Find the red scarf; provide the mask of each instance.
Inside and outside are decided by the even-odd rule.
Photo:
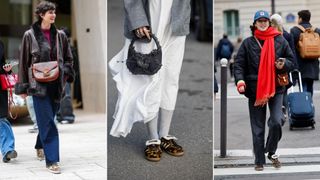
[[[257,84],[256,99],[254,106],[263,106],[268,102],[269,98],[273,97],[275,93],[275,54],[274,41],[274,37],[280,34],[277,30],[271,27],[270,27],[265,31],[255,30],[254,34],[257,39],[264,40],[264,43],[261,51],[259,67]]]

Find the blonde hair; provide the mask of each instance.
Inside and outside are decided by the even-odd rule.
[[[273,14],[270,18],[271,24],[271,26],[275,28],[281,33],[283,33],[282,20],[282,19],[281,15],[277,14]]]
[[[271,19],[271,26],[275,28],[282,34],[283,33],[283,29],[281,24],[277,24],[279,23],[274,19]]]

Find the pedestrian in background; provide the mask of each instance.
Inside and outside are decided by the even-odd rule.
[[[75,120],[75,116],[73,112],[73,108],[71,94],[71,83],[68,83],[67,81],[67,83],[64,90],[65,91],[64,95],[65,94],[63,98],[61,99],[60,106],[59,110],[56,116],[57,121],[63,124],[70,124],[74,123]],[[60,28],[66,35],[68,39],[69,44],[71,35],[69,29],[65,27],[61,27],[63,28]],[[76,57],[77,57],[74,50],[73,52],[73,48],[70,43],[70,46],[73,58]]]
[[[300,33],[301,35],[302,31],[299,27],[295,26],[290,30],[290,34],[292,34],[294,41],[295,46],[295,50],[297,61],[299,67],[299,71],[301,72],[303,91],[306,92],[310,92],[312,97],[313,95],[313,84],[315,80],[319,80],[319,62],[318,58],[302,58],[299,51],[298,47],[298,43],[300,38]],[[310,23],[311,16],[311,12],[308,10],[302,10],[298,12],[298,25],[305,29],[306,28],[315,28],[315,32],[319,34],[320,34],[320,29],[313,27]]]
[[[234,49],[233,45],[232,44],[228,38],[227,34],[223,34],[223,38],[219,40],[219,44],[218,42],[216,57],[218,61],[219,60],[223,58],[226,58],[228,60],[229,64],[229,66],[231,78],[234,76],[233,73],[233,63],[230,63]]]
[[[271,25],[271,26],[278,30],[284,37],[287,41],[294,55],[293,64],[294,62],[294,69],[298,69],[298,67],[295,54],[295,47],[294,43],[293,36],[286,31],[283,27],[282,22],[282,17],[278,14],[274,14],[270,17]],[[289,85],[287,85],[284,93],[283,94],[283,102],[282,109],[284,117],[283,124],[287,119],[288,104],[287,95],[287,91],[292,85],[290,81]]]
[[[109,64],[113,77],[117,84],[118,92],[118,99],[114,116],[114,122],[110,134],[117,137],[122,136],[126,136],[131,130],[133,123],[139,121],[146,123],[149,134],[149,139],[146,143],[145,156],[147,160],[154,161],[159,161],[162,154],[162,150],[173,156],[182,156],[184,152],[183,148],[177,144],[176,137],[169,135],[169,131],[177,97],[178,89],[179,76],[182,64],[185,47],[186,36],[189,32],[190,12],[190,0],[170,0],[166,1],[152,0],[124,0],[125,12],[125,34],[126,40],[123,49],[111,60]],[[129,72],[125,63],[120,63],[127,59],[128,48],[131,40],[135,35],[143,41],[150,38],[150,33],[153,33],[159,40],[162,50],[162,67],[157,73],[151,76],[145,75],[134,75]],[[154,47],[153,43],[135,42],[135,48],[140,52],[150,52]]]
[[[242,37],[238,37],[237,40],[237,41],[234,46],[234,51],[233,52],[232,59],[234,60],[237,54],[242,42]]]
[[[38,127],[36,119],[35,111],[34,109],[33,100],[32,96],[27,96],[26,99],[27,108],[29,113],[29,115],[33,123],[33,127],[29,129],[28,130],[29,133],[38,133]]]
[[[63,96],[63,90],[66,82],[73,82],[74,73],[72,68],[73,62],[70,46],[66,35],[62,32],[58,31],[54,24],[56,16],[56,5],[47,1],[41,1],[36,7],[35,13],[38,19],[24,35],[22,41],[19,68],[19,80],[15,87],[15,93],[25,97],[30,94],[33,98],[34,108],[39,131],[35,147],[39,159],[42,159],[44,154],[47,168],[51,173],[57,174],[61,172],[58,162],[60,161],[59,152],[59,137],[57,128],[54,119],[59,106],[60,101]],[[59,75],[58,79],[50,82],[40,83],[35,80],[31,70],[32,65],[39,62],[47,62],[49,61],[58,61],[59,67]]]
[[[214,100],[216,100],[216,93],[220,92],[219,91],[218,82],[217,81],[216,74],[217,70],[215,65],[214,68]]]
[[[270,26],[270,18],[268,12],[260,10],[255,13],[253,25],[251,26],[252,36],[245,39],[241,45],[235,60],[235,80],[238,92],[245,95],[248,99],[250,121],[253,139],[253,149],[255,156],[255,171],[261,171],[264,169],[265,159],[265,153],[268,153],[267,157],[275,168],[280,168],[281,164],[276,153],[277,147],[282,135],[281,125],[282,113],[281,109],[282,105],[284,86],[276,86],[276,74],[292,70],[294,56],[287,42],[281,34],[277,30]],[[265,144],[266,105],[269,105],[270,116],[268,123],[269,131],[266,146]]]
[[[73,46],[71,46],[72,53],[74,61],[75,81],[74,79],[73,90],[73,98],[75,101],[75,105],[74,107],[78,109],[78,108],[81,109],[83,108],[82,91],[81,88],[80,67],[80,63],[78,53],[77,42],[78,41],[74,40]]]
[[[2,161],[5,163],[9,162],[12,159],[17,157],[17,153],[15,150],[15,141],[14,136],[10,122],[7,120],[8,112],[8,91],[2,89],[1,82],[0,84],[0,146],[2,157]],[[10,74],[11,72],[12,67],[10,64],[6,64],[5,60],[4,51],[4,45],[2,41],[0,41],[0,74]]]
[[[229,62],[230,73],[231,75],[231,80],[234,81],[234,60],[237,54],[242,42],[242,38],[240,37],[238,37],[236,43],[234,45],[234,50],[231,58]]]

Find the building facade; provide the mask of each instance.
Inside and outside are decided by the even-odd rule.
[[[257,10],[267,10],[271,15],[271,0],[214,0],[214,45],[216,46],[218,42],[222,37],[223,33],[227,33],[232,42],[236,41],[237,37],[241,36],[241,37],[245,38],[251,35],[250,26],[253,22],[253,18],[254,14]],[[320,1],[316,0],[293,0],[289,1],[285,0],[275,0],[275,12],[281,15],[283,19],[283,24],[285,29],[289,31],[291,27],[297,24],[298,17],[297,13],[298,11],[307,9],[311,11],[311,24],[317,27],[320,27]]]

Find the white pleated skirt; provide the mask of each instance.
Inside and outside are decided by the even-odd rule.
[[[117,87],[118,93],[118,99],[116,105],[115,112],[113,116],[114,120],[110,133],[112,136],[119,137],[121,136],[126,137],[131,130],[134,123],[140,121],[145,123],[156,117],[160,108],[168,110],[174,110],[177,98],[179,77],[185,48],[185,36],[172,36],[172,32],[170,24],[171,8],[173,0],[149,0],[150,15],[152,32],[155,34],[159,41],[162,48],[162,67],[156,74],[151,76],[147,75],[134,75],[127,69],[126,64],[127,54],[131,39],[125,39],[125,45],[117,55],[113,57],[109,63],[110,70]],[[152,39],[152,43],[135,42],[134,46],[137,52],[149,53],[152,49],[156,48],[156,46]]]

